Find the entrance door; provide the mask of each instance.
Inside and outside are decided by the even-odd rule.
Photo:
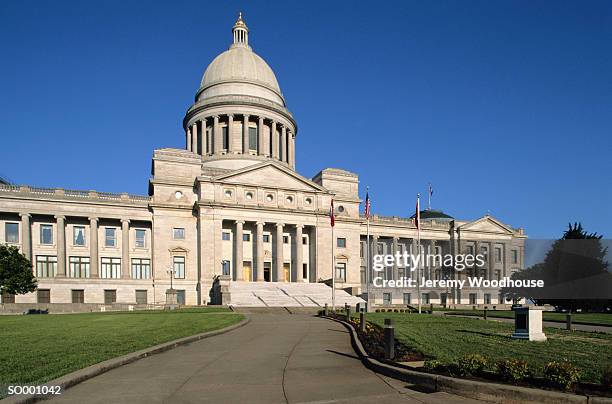
[[[285,282],[291,282],[291,272],[290,263],[284,263],[283,268],[284,272],[284,276]]]
[[[269,282],[271,282],[271,263],[269,262],[264,262],[264,281]]]
[[[447,304],[447,295],[446,293],[442,293],[441,296],[441,303],[445,308]]]
[[[252,265],[250,261],[244,261],[243,264],[243,277],[244,281],[252,281]]]

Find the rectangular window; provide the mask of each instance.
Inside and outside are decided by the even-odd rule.
[[[499,263],[502,262],[502,250],[500,247],[496,247],[495,250],[495,262]]]
[[[384,253],[384,244],[382,243],[377,243],[377,250],[379,255],[385,254]]]
[[[512,250],[512,263],[514,264],[518,264],[518,251],[516,250]]]
[[[430,304],[430,294],[428,293],[423,293],[422,296],[422,303],[425,304]]]
[[[145,259],[135,258],[131,260],[132,266],[132,279],[149,279],[151,276],[150,263],[150,259]]]
[[[469,304],[473,304],[471,305],[477,304],[477,295],[474,293],[470,293],[469,296]]]
[[[230,261],[229,260],[226,260],[222,261],[222,274],[226,276],[229,276],[231,273]]]
[[[36,276],[39,278],[50,278],[54,277],[56,273],[57,263],[57,256],[45,256],[37,255],[36,258]]]
[[[69,259],[69,277],[74,278],[89,278],[90,274],[90,257],[78,257],[70,256]]]
[[[177,290],[177,303],[180,305],[185,305],[185,290]]]
[[[346,246],[346,239],[344,238],[337,238],[337,247],[341,248],[345,248]]]
[[[5,222],[5,239],[6,243],[18,243],[19,241],[19,223],[11,223],[7,222],[6,224]]]
[[[75,289],[71,290],[72,302],[73,303],[84,303],[84,290],[80,289],[81,290],[73,290]]]
[[[390,293],[383,293],[383,305],[391,305],[392,303],[392,294]]]
[[[249,150],[257,151],[257,128],[255,127],[250,127],[248,128],[249,142]]]
[[[173,260],[174,278],[178,278],[181,279],[185,278],[185,257],[181,256],[176,256],[172,258],[174,259]]]
[[[227,241],[229,241],[231,237],[229,232],[222,232],[222,240]],[[264,237],[265,239],[265,236]]]
[[[105,230],[105,246],[108,247],[115,247],[116,245],[116,228],[110,227],[106,227]]]
[[[50,303],[50,289],[38,289],[37,292],[37,303]]]
[[[250,240],[250,234],[248,233],[243,233],[243,241],[245,241],[249,242]]]
[[[40,227],[40,244],[45,245],[52,245],[53,243],[53,229],[52,225],[47,225],[41,224]]]
[[[222,143],[223,149],[228,150],[229,140],[228,132],[228,128],[229,127],[225,126],[223,127],[222,128]]]
[[[185,239],[185,229],[183,228],[173,228],[173,238],[176,240],[181,240]]]
[[[345,282],[346,280],[346,263],[337,263],[336,266],[336,280],[338,281]]]
[[[406,305],[410,305],[411,303],[411,294],[409,293],[403,293],[403,303]]]
[[[73,245],[76,246],[84,246],[85,244],[85,227],[81,226],[74,226],[73,229]]]
[[[472,245],[468,245],[467,248],[467,254],[473,255],[474,253],[474,246]]]
[[[269,243],[270,241],[270,235],[268,234],[264,234],[263,237],[263,242],[265,243]]]
[[[488,261],[488,248],[485,246],[481,246],[480,251],[480,253],[484,256],[484,260],[487,261]]]
[[[145,248],[146,246],[146,230],[142,229],[136,229],[135,232],[135,246],[138,248]]]
[[[4,291],[0,297],[0,303],[4,304],[15,303],[15,295]]]
[[[136,290],[135,292],[136,304],[147,304],[147,290]]]
[[[361,284],[365,284],[367,282],[366,279],[366,268],[365,266],[361,266],[360,269],[360,280]]]
[[[302,271],[302,275],[303,279],[308,279],[308,265],[307,263],[303,263]]]
[[[104,290],[104,304],[108,305],[116,303],[116,290]]]
[[[288,244],[289,242],[289,236],[284,235],[283,238],[283,242],[284,244]]]
[[[484,295],[484,304],[491,304],[491,294],[487,294],[489,293],[485,294]]]
[[[302,239],[302,244],[304,245],[308,245],[308,238],[307,236],[303,236]]]
[[[121,276],[121,258],[114,258],[102,257],[101,260],[101,265],[100,278],[111,279],[119,279]]]

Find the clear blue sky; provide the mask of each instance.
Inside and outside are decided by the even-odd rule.
[[[0,173],[21,184],[146,194],[153,149],[164,147],[183,147],[182,119],[193,98],[206,65],[231,42],[230,30],[239,9],[244,11],[252,46],[275,70],[286,100],[298,123],[297,170],[309,178],[324,167],[340,167],[359,174],[363,193],[369,184],[375,214],[408,216],[413,213],[416,192],[424,194],[430,181],[435,191],[432,205],[460,218],[475,219],[488,211],[511,226],[523,226],[532,238],[559,237],[569,221],[582,221],[587,229],[612,238],[612,1],[573,1],[298,2],[122,1],[95,2],[41,1],[0,1]]]

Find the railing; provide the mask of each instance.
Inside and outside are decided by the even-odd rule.
[[[141,195],[136,195],[125,193],[116,193],[76,190],[70,190],[59,188],[53,188],[11,185],[0,184],[0,193],[5,192],[14,193],[12,192],[40,195],[52,195],[63,196],[73,198],[96,200],[104,199],[107,200],[118,200],[139,201],[148,202],[151,200],[151,196]]]

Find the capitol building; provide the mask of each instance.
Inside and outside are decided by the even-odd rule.
[[[166,148],[154,150],[148,195],[32,187],[27,185],[0,184],[0,242],[16,246],[31,260],[39,290],[25,295],[2,295],[2,303],[163,305],[168,288],[176,289],[179,303],[189,305],[220,304],[271,305],[264,295],[272,289],[300,291],[302,298],[292,297],[295,306],[314,306],[320,303],[308,292],[328,288],[333,275],[337,289],[347,296],[365,296],[368,256],[416,250],[417,229],[413,218],[370,216],[370,247],[366,243],[366,222],[358,174],[338,168],[324,168],[310,179],[296,172],[296,142],[322,142],[311,134],[299,133],[296,118],[292,115],[271,66],[251,48],[248,28],[241,15],[232,28],[232,44],[209,64],[182,123],[185,135],[185,149]],[[489,215],[473,220],[458,220],[441,211],[426,209],[421,212],[420,244],[434,253],[483,253],[486,257],[485,267],[460,271],[433,265],[422,270],[427,279],[458,279],[473,275],[498,280],[524,268],[524,230],[510,226]],[[421,289],[422,303],[466,305],[501,304],[498,290]],[[417,291],[370,288],[370,302],[380,305],[417,304]],[[381,274],[389,280],[409,276],[405,268],[394,265]],[[333,234],[328,211],[333,197],[336,220]]]

